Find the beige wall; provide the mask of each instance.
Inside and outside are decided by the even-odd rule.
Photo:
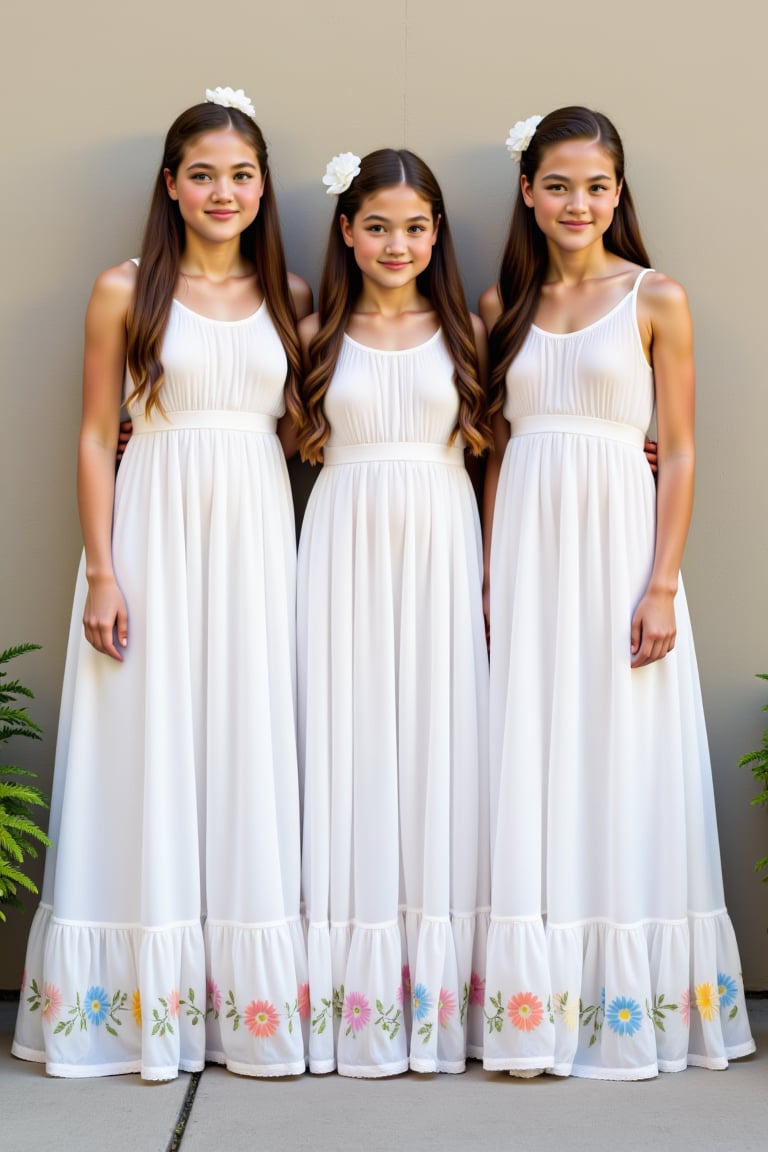
[[[565,103],[583,102],[608,111],[625,136],[629,175],[654,263],[688,286],[697,328],[700,463],[696,512],[685,565],[711,740],[727,894],[741,946],[747,987],[768,988],[768,891],[752,873],[752,861],[768,850],[767,813],[748,807],[752,778],[735,761],[760,741],[766,690],[751,674],[767,670],[765,459],[768,393],[764,385],[766,212],[767,167],[762,127],[764,49],[754,0],[730,0],[726,21],[711,22],[697,0],[593,1],[584,7],[565,0],[522,6],[507,0],[230,0],[223,6],[196,0],[71,0],[65,5],[45,0],[33,6],[13,5],[3,16],[2,208],[0,473],[3,483],[0,559],[0,647],[34,638],[45,646],[19,667],[37,694],[35,714],[47,733],[41,746],[17,747],[16,756],[50,780],[71,593],[79,548],[74,481],[83,310],[98,271],[135,252],[163,132],[177,113],[215,85],[243,86],[252,97],[271,146],[290,265],[315,285],[331,207],[320,181],[327,160],[338,151],[405,145],[423,154],[435,169],[446,193],[470,300],[494,278],[516,174],[503,146],[511,122]],[[0,989],[18,985],[29,913],[0,930]],[[94,795],[92,820],[120,820],[101,808]]]

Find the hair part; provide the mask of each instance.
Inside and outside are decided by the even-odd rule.
[[[527,207],[518,186],[508,237],[502,259],[499,282],[502,312],[490,335],[491,378],[489,410],[491,414],[501,409],[504,399],[505,377],[510,364],[519,351],[534,320],[548,266],[548,251],[546,239],[536,223],[533,208]],[[611,223],[603,237],[603,245],[609,252],[644,267],[650,267],[650,261],[641,236],[639,223],[625,173],[624,149],[618,131],[604,114],[579,106],[570,106],[555,110],[542,119],[520,161],[520,173],[532,184],[548,149],[567,140],[585,140],[598,144],[612,160],[617,182],[622,185],[620,197]]]
[[[187,149],[203,134],[233,129],[254,152],[265,184],[257,216],[240,237],[241,252],[256,268],[259,286],[287,356],[286,405],[294,418],[301,414],[299,391],[301,360],[295,313],[290,293],[277,209],[269,172],[267,144],[258,125],[240,110],[207,102],[187,108],[172,124],[166,136],[162,160],[154,186],[142,245],[133,304],[127,332],[127,365],[135,388],[128,400],[144,399],[148,417],[154,407],[163,412],[160,394],[163,382],[162,345],[175,293],[185,241],[185,226],[178,203],[170,197],[166,185],[165,170],[175,179]]]
[[[331,431],[324,409],[324,400],[333,375],[353,308],[364,284],[353,250],[345,243],[341,228],[342,215],[351,223],[367,198],[383,189],[405,184],[430,204],[433,222],[440,223],[429,266],[417,278],[417,290],[430,300],[437,313],[455,368],[454,379],[459,396],[459,413],[452,441],[460,431],[472,452],[479,455],[491,444],[486,419],[486,398],[481,384],[473,328],[462,285],[442,193],[433,173],[419,157],[407,150],[379,149],[362,158],[360,171],[345,192],[339,195],[331,223],[318,297],[319,328],[309,347],[310,368],[305,378],[302,393],[304,417],[300,424],[299,446],[303,460],[318,463]]]

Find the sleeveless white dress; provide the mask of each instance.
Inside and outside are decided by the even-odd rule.
[[[324,404],[332,432],[302,526],[298,573],[299,754],[304,776],[303,886],[306,905],[311,999],[310,1070],[362,1077],[387,1076],[407,1070],[462,1072],[467,1055],[482,1056],[482,978],[488,915],[487,662],[481,601],[482,570],[478,510],[459,444],[447,446],[459,409],[452,362],[440,331],[424,344],[407,351],[377,351],[346,337]]]
[[[492,914],[488,945],[484,1067],[629,1081],[695,1064],[716,1069],[754,1050],[745,1005],[737,945],[724,904],[710,765],[690,623],[682,584],[676,599],[677,646],[665,659],[639,670],[630,669],[630,619],[650,577],[655,545],[655,485],[641,448],[654,405],[653,377],[642,348],[636,316],[639,276],[632,292],[602,319],[577,332],[559,336],[533,326],[507,375],[504,413],[513,428],[499,478],[492,537],[491,582],[491,690]]]
[[[265,304],[243,321],[209,320],[174,301],[163,347],[165,417],[133,409],[134,432],[117,475],[113,535],[114,568],[129,610],[129,642],[122,665],[95,651],[84,639],[81,621],[86,589],[82,564],[75,596],[58,734],[49,850],[41,905],[32,925],[13,1053],[43,1062],[54,1076],[85,1076],[137,1072],[147,1079],[166,1079],[216,1060],[238,1073],[263,1076],[301,1073],[305,1068],[308,992],[300,903],[300,846],[295,721],[295,534],[287,470],[275,426],[282,407],[287,359]]]

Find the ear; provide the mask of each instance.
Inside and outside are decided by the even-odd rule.
[[[339,223],[343,238],[346,245],[351,248],[354,247],[354,241],[351,228],[351,223],[346,215],[341,214],[339,218]]]
[[[441,220],[441,216],[442,215],[438,214],[435,221],[434,228],[432,236],[432,246],[435,245],[438,237],[438,233],[439,227]]]
[[[623,178],[618,184],[617,191],[614,203],[614,208],[618,206],[621,195],[623,188]]]
[[[520,187],[522,196],[525,204],[529,207],[533,207],[534,200],[533,202],[532,186],[531,182],[527,176],[521,174],[520,179]]]
[[[178,200],[178,195],[176,187],[176,182],[169,169],[165,167],[163,174],[167,190],[170,198],[174,200]]]

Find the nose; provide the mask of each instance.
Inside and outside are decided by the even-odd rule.
[[[568,208],[571,212],[578,213],[585,211],[587,204],[587,195],[584,189],[578,188],[573,188],[568,199]]]
[[[405,250],[405,243],[404,234],[398,230],[391,233],[387,246],[387,252],[400,253]]]
[[[232,190],[228,177],[222,177],[214,183],[213,194],[213,198],[219,202],[225,202],[232,199]]]

